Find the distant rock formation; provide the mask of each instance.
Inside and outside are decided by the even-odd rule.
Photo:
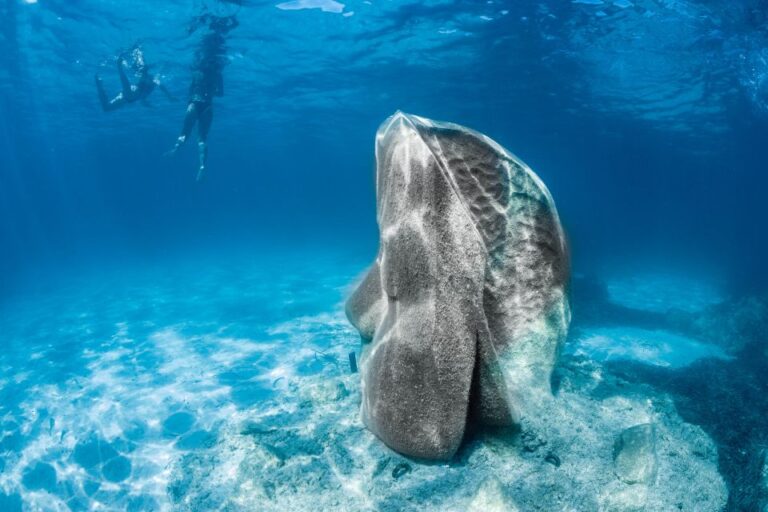
[[[571,319],[566,292],[569,268],[566,242],[553,201],[544,184],[525,164],[486,136],[454,124],[440,123],[398,112],[382,125],[376,137],[377,175],[377,217],[380,230],[380,247],[376,261],[347,304],[347,316],[366,341],[361,354],[362,416],[366,426],[390,447],[406,455],[429,459],[450,459],[461,445],[467,422],[500,426],[513,424],[550,393],[550,376]]]

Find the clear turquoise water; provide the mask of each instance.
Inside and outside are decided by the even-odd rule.
[[[363,262],[344,254],[315,255],[312,266],[303,265],[301,255],[267,258],[181,261],[172,266],[126,268],[117,273],[88,272],[71,278],[56,289],[22,296],[3,309],[4,349],[1,359],[0,402],[2,464],[0,510],[15,510],[22,501],[28,509],[57,510],[123,509],[134,510],[166,509],[172,504],[167,491],[174,476],[170,466],[187,453],[207,450],[216,444],[219,430],[242,412],[279,395],[296,376],[349,374],[347,353],[357,348],[359,340],[338,306]]]
[[[241,7],[212,0],[1,0],[0,11],[0,510],[226,510],[224,494],[256,499],[248,487],[205,486],[207,475],[230,469],[222,458],[238,425],[268,406],[293,407],[297,378],[344,380],[350,412],[356,392],[346,357],[360,342],[341,311],[345,294],[376,252],[373,142],[377,126],[396,109],[469,126],[489,135],[526,161],[551,189],[572,246],[574,323],[563,357],[566,364],[582,357],[627,380],[670,396],[684,421],[700,426],[718,447],[718,468],[730,490],[727,510],[759,510],[768,500],[763,488],[768,427],[765,379],[768,288],[765,196],[768,153],[768,7],[763,0],[394,1],[244,1]],[[205,10],[237,16],[241,25],[226,39],[225,96],[215,99],[208,175],[197,184],[194,143],[172,159],[161,156],[174,144],[183,118],[193,56],[202,35],[186,33],[191,19]],[[105,115],[99,107],[92,75],[100,74],[109,93],[118,91],[114,54],[137,43],[178,102],[154,92],[149,106],[135,105]],[[373,510],[418,509],[420,497],[443,492],[425,485],[409,487],[407,477],[387,496],[388,480],[371,491]],[[338,462],[316,455],[307,471],[338,491],[338,504],[361,490]],[[475,485],[463,474],[429,467],[430,478]],[[285,429],[300,429],[301,414],[285,416]]]

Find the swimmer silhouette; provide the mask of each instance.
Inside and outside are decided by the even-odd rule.
[[[223,96],[223,70],[226,59],[226,34],[240,24],[234,16],[220,17],[207,13],[195,18],[189,29],[189,35],[202,26],[207,26],[207,32],[202,38],[196,51],[192,67],[192,79],[190,84],[188,105],[181,132],[175,145],[167,154],[174,154],[185,143],[193,128],[197,125],[199,164],[197,180],[201,180],[206,169],[208,153],[207,140],[213,117],[213,98]]]
[[[117,72],[121,82],[122,91],[110,100],[105,91],[102,80],[99,76],[95,74],[95,82],[101,106],[104,112],[117,110],[128,104],[140,101],[146,106],[150,106],[147,100],[155,88],[159,88],[171,101],[177,100],[162,84],[158,75],[151,75],[150,66],[146,64],[142,50],[139,46],[135,46],[131,51],[120,54],[116,59]],[[135,83],[131,83],[126,73],[128,66],[132,69],[137,79]],[[131,63],[128,63],[127,55],[130,55]]]

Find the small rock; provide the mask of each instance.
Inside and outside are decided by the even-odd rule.
[[[385,470],[391,459],[390,457],[384,457],[379,459],[376,464],[372,474],[374,478],[380,475]]]
[[[515,512],[518,510],[505,496],[500,483],[495,477],[483,482],[467,508],[467,512]]]
[[[275,486],[273,482],[265,482],[263,486],[263,490],[265,495],[266,495],[269,500],[274,500],[275,498]]]
[[[392,476],[394,479],[398,479],[402,476],[406,474],[411,472],[412,468],[408,463],[402,462],[395,466],[392,472]]]
[[[544,460],[545,460],[545,462],[549,463],[555,466],[555,467],[559,467],[561,465],[561,461],[559,457],[555,454],[551,452],[549,452],[546,456]]]
[[[312,385],[302,392],[302,396],[306,397],[306,399],[310,406],[321,405],[340,401],[348,396],[349,392],[343,382],[330,380]]]
[[[614,446],[614,463],[617,476],[627,484],[650,483],[655,479],[657,464],[657,457],[655,447],[655,430],[653,424],[640,424],[624,430],[617,439]]]
[[[531,453],[536,451],[543,446],[546,445],[546,440],[539,437],[535,431],[531,430],[527,430],[522,433],[520,437],[522,445],[523,451]]]

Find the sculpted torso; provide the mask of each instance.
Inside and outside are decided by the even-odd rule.
[[[347,315],[364,339],[360,368],[362,379],[362,417],[368,428],[394,450],[417,458],[450,459],[462,443],[467,422],[494,425],[511,425],[545,394],[550,394],[549,379],[570,319],[567,297],[568,257],[565,240],[554,203],[546,187],[528,167],[487,137],[462,127],[399,113],[385,121],[377,133],[377,216],[380,232],[379,254],[369,272],[347,303]]]

